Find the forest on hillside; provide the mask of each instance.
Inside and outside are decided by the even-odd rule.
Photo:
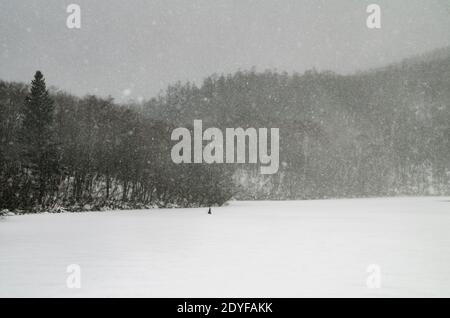
[[[149,116],[177,125],[187,125],[197,118],[202,118],[205,126],[226,127],[280,127],[280,171],[275,176],[263,176],[253,167],[241,167],[234,173],[235,181],[241,188],[239,196],[246,199],[297,199],[407,195],[440,195],[450,193],[450,50],[446,48],[406,60],[397,64],[348,76],[344,76],[329,72],[308,71],[303,74],[290,74],[271,71],[260,73],[254,71],[240,72],[227,76],[219,75],[208,77],[199,88],[192,84],[179,83],[168,88],[166,93],[150,101],[145,107]]]
[[[37,72],[31,85],[0,81],[0,209],[28,211],[75,211],[125,208],[206,206],[220,205],[233,197],[237,199],[302,199],[410,195],[450,195],[450,49],[444,49],[436,53],[406,60],[399,64],[346,76],[313,70],[301,74],[270,71],[239,71],[229,75],[211,75],[199,85],[192,83],[175,83],[158,96],[139,105],[117,104],[111,99],[94,96],[76,97],[61,91],[48,91],[42,73]],[[175,165],[171,160],[170,150],[174,143],[170,138],[172,130],[177,127],[190,127],[195,119],[203,119],[204,126],[224,128],[231,127],[276,127],[280,129],[280,168],[276,175],[261,175],[256,165],[196,164]]]

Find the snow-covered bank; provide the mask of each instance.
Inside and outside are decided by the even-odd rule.
[[[0,297],[20,296],[45,297],[113,296],[178,297],[278,297],[333,296],[391,297],[402,296],[450,296],[450,198],[396,198],[316,201],[252,202],[233,202],[227,207],[213,209],[213,215],[207,215],[207,209],[190,209],[99,212],[28,215],[0,218]],[[81,269],[81,289],[69,289],[66,284],[67,268],[71,264],[78,264]],[[381,289],[370,289],[365,285],[369,275],[366,271],[370,264],[377,264],[381,270]]]

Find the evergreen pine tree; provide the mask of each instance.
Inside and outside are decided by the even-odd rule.
[[[29,198],[28,203],[33,206],[39,203],[42,207],[49,204],[55,190],[58,171],[58,160],[54,125],[54,104],[46,87],[45,80],[41,72],[37,71],[31,85],[31,93],[26,97],[23,113],[23,118],[21,138],[22,143],[24,166],[29,176],[29,190],[27,194]]]

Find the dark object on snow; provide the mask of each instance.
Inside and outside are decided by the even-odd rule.
[[[211,215],[212,213],[211,208],[209,208],[208,213],[209,214]]]

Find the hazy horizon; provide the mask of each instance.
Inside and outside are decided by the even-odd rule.
[[[370,30],[365,26],[367,5],[374,2],[353,0],[339,1],[310,0],[258,1],[150,1],[136,0],[131,2],[98,0],[94,2],[84,0],[76,1],[81,7],[81,29],[67,29],[66,24],[66,7],[74,1],[46,1],[45,6],[34,0],[19,1],[0,1],[0,78],[4,80],[30,82],[35,71],[39,69],[45,74],[48,84],[78,96],[89,94],[114,97],[119,103],[131,99],[149,99],[172,83],[190,81],[199,84],[206,77],[212,74],[230,73],[255,67],[259,72],[268,69],[301,73],[308,69],[328,70],[343,74],[347,74],[383,66],[450,45],[450,2],[443,0],[423,2],[418,0],[375,1],[382,8],[382,29]]]

